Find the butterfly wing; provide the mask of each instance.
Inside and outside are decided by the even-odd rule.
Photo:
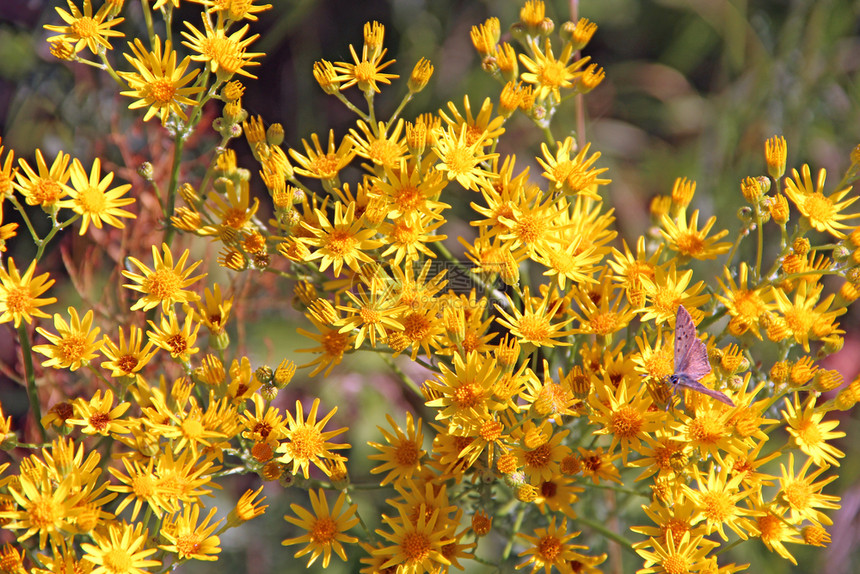
[[[688,366],[689,359],[693,346],[693,342],[697,340],[696,335],[696,328],[688,311],[680,304],[676,314],[675,329],[674,352],[674,373],[685,373]]]
[[[675,377],[676,384],[706,395],[722,402],[732,407],[736,406],[731,399],[722,392],[710,389],[688,376],[682,374],[682,375]]]
[[[712,371],[708,358],[706,345],[697,337],[696,328],[690,315],[683,305],[679,305],[676,316],[674,358],[674,368],[676,374],[685,374],[696,382]]]

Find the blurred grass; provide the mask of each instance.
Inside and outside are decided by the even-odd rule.
[[[687,177],[699,182],[694,207],[718,216],[718,227],[737,232],[740,179],[764,172],[763,140],[778,133],[787,138],[790,166],[826,167],[833,184],[848,165],[848,153],[860,140],[857,70],[860,66],[857,1],[586,0],[579,3],[580,14],[601,26],[585,53],[606,69],[607,81],[584,100],[588,110],[587,135],[613,180],[610,191],[621,236],[630,240],[647,231],[649,198],[669,192],[676,177]],[[310,73],[314,60],[349,60],[348,43],[360,46],[363,22],[376,19],[386,25],[388,56],[398,59],[393,71],[406,77],[419,57],[429,58],[437,68],[433,82],[407,109],[407,116],[440,109],[451,99],[461,110],[463,94],[469,93],[473,107],[500,90],[482,71],[469,39],[469,29],[491,15],[500,18],[503,29],[516,20],[520,3],[505,1],[363,2],[304,0],[278,3],[251,29],[263,35],[255,47],[269,54],[258,69],[259,81],[248,81],[245,103],[251,112],[285,126],[286,141],[295,146],[311,132],[332,128],[341,136],[353,117],[319,89]],[[37,146],[51,157],[60,149],[84,159],[105,154],[120,165],[123,158],[102,134],[124,132],[134,121],[107,76],[55,62],[46,51],[42,23],[59,21],[50,4],[9,5],[0,8],[0,135],[19,157],[30,157]],[[374,425],[383,424],[385,412],[402,413],[405,399],[382,365],[347,359],[328,376],[310,380],[298,374],[286,401],[318,392],[322,398],[321,413],[340,404],[337,427],[348,423],[355,455],[367,451],[366,440],[380,440]],[[306,494],[267,484],[268,514],[225,538],[218,569],[253,572],[294,572],[297,563],[291,556],[299,547],[281,548],[280,541],[292,533],[282,518],[291,503],[307,505]],[[797,567],[768,553],[761,544],[747,543],[731,552],[732,560],[752,563],[760,574],[819,571],[826,563],[829,574],[848,574],[860,560],[853,513],[837,514],[833,545],[827,550],[790,547],[800,563]],[[267,308],[262,301],[247,330],[245,343],[255,360],[276,361],[312,344],[297,335],[289,312]],[[509,123],[499,151],[517,151],[520,165],[528,165],[542,138],[521,119]],[[847,494],[846,507],[859,496],[860,446],[848,439],[837,446],[847,451],[839,481],[828,491]],[[856,307],[844,319],[847,353],[856,353],[860,312]],[[575,128],[573,105],[557,116],[553,134],[561,138]],[[548,14],[561,23],[569,13],[568,2],[548,2]],[[379,110],[393,109],[402,94],[383,89]],[[844,416],[840,429],[852,436],[860,432],[857,415]],[[326,571],[332,574],[358,571],[357,560],[345,565],[335,559]],[[379,495],[359,501],[365,516],[382,501]],[[851,379],[858,369],[857,360],[842,360],[845,377]],[[229,489],[217,494],[225,510],[235,498]],[[256,486],[256,478],[238,477],[235,488]],[[210,572],[211,564],[183,566],[186,572]],[[625,555],[627,572],[639,567],[637,560]],[[144,134],[134,148],[146,153]],[[28,252],[14,250],[12,255],[24,259]]]

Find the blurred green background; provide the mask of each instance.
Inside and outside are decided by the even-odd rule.
[[[687,177],[699,183],[693,204],[706,216],[718,214],[718,227],[738,231],[739,180],[764,173],[763,140],[777,133],[786,136],[790,167],[826,168],[834,185],[849,164],[848,154],[860,141],[860,26],[860,2],[844,0],[744,1],[702,0],[585,0],[578,3],[579,15],[595,21],[600,28],[585,53],[606,70],[606,81],[587,97],[587,137],[613,182],[608,188],[621,236],[631,242],[649,227],[648,205],[653,195],[669,193],[676,177]],[[387,54],[397,60],[391,71],[406,77],[419,57],[429,58],[437,70],[428,88],[406,109],[406,118],[445,106],[450,99],[462,110],[463,94],[469,93],[473,107],[501,88],[481,70],[468,30],[493,15],[500,19],[503,31],[519,17],[520,1],[286,1],[276,0],[250,29],[262,37],[251,49],[268,54],[254,71],[260,80],[246,82],[245,107],[269,121],[284,124],[287,144],[296,146],[313,131],[343,134],[355,119],[345,108],[318,88],[310,72],[316,59],[349,60],[348,43],[361,47],[363,23],[374,19],[386,25]],[[37,146],[50,158],[61,149],[85,161],[97,155],[117,166],[118,178],[137,169],[123,150],[132,149],[134,159],[153,161],[155,120],[143,130],[108,76],[88,67],[58,62],[49,55],[42,24],[60,22],[51,2],[0,2],[0,133],[6,146],[30,161]],[[346,361],[329,376],[311,380],[298,374],[282,405],[314,393],[322,397],[323,413],[340,404],[335,427],[350,425],[351,461],[367,455],[366,440],[381,440],[375,427],[388,411],[401,414],[408,401],[382,366],[363,359]],[[827,490],[843,496],[843,509],[834,515],[833,542],[826,550],[789,546],[800,563],[796,568],[753,541],[731,551],[730,557],[762,574],[826,571],[830,574],[851,574],[860,562],[860,447],[851,439],[837,445],[846,452],[840,479]],[[224,537],[219,563],[185,565],[181,571],[292,572],[301,569],[291,555],[301,547],[280,547],[282,538],[295,535],[281,518],[292,501],[308,506],[306,495],[269,484],[264,491],[271,507],[265,516]],[[287,357],[303,362],[292,350],[312,345],[295,334],[296,315],[262,297],[245,318],[244,345],[255,366]],[[827,363],[851,381],[860,369],[860,308],[843,317],[847,347]],[[521,117],[509,123],[499,151],[516,152],[523,167],[538,150],[542,135]],[[256,477],[239,477],[216,495],[218,508],[228,509],[241,489],[258,485]],[[559,139],[574,129],[572,104],[554,121],[553,132]],[[547,13],[559,23],[570,17],[570,2],[547,2]],[[131,33],[140,26],[138,3],[127,0],[125,31]],[[393,110],[403,92],[389,88],[379,98],[379,110]],[[850,438],[860,433],[858,415],[843,414],[841,428]],[[328,573],[358,572],[357,559],[348,565],[334,559]],[[243,140],[235,143],[242,164],[256,171]],[[642,561],[625,555],[624,572],[633,572]],[[22,260],[28,256],[27,246],[14,246],[10,252]],[[196,4],[180,9],[180,16],[198,11]],[[212,142],[203,135],[199,150],[211,149]],[[364,510],[383,500],[363,499]],[[58,256],[45,263],[61,269]],[[4,392],[4,409],[15,401]],[[256,193],[262,193],[262,184],[255,178]]]

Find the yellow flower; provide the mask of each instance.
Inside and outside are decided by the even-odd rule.
[[[54,543],[58,543],[75,531],[74,522],[79,511],[76,507],[84,494],[78,487],[76,474],[70,474],[58,482],[48,475],[48,467],[41,465],[35,465],[32,472],[22,472],[15,483],[8,485],[8,490],[17,506],[13,506],[13,510],[4,510],[3,515],[4,521],[3,528],[11,530],[27,529],[17,539],[22,542],[34,535],[39,533],[39,548],[44,548],[48,538]]]
[[[643,291],[648,299],[648,304],[642,309],[643,313],[639,320],[643,322],[654,320],[659,324],[666,322],[673,323],[679,305],[683,305],[693,315],[694,321],[700,319],[702,315],[696,315],[696,308],[708,301],[710,296],[706,294],[698,295],[704,287],[705,282],[701,281],[691,286],[689,284],[693,276],[693,269],[688,269],[679,275],[673,261],[669,269],[657,268],[653,278],[641,277]]]
[[[455,429],[459,426],[469,427],[473,423],[481,421],[491,410],[495,410],[498,404],[493,397],[493,391],[502,373],[494,359],[482,354],[471,352],[464,358],[459,354],[455,354],[453,360],[454,366],[453,370],[443,363],[439,364],[440,373],[435,380],[427,380],[424,385],[434,393],[435,398],[426,402],[427,406],[437,409],[436,420],[449,420],[449,428]]]
[[[560,463],[567,456],[571,454],[571,448],[561,443],[569,433],[569,429],[554,429],[554,424],[545,419],[539,426],[528,420],[523,426],[522,430],[517,433],[522,437],[511,451],[515,458],[518,467],[524,472],[529,484],[539,484],[544,481],[550,480],[560,472]]]
[[[340,86],[340,90],[344,90],[356,84],[364,94],[380,93],[378,83],[390,84],[390,79],[399,78],[396,74],[385,73],[381,71],[396,62],[392,60],[382,63],[387,49],[376,50],[366,44],[363,46],[361,60],[357,55],[354,47],[350,44],[349,48],[354,63],[342,62],[335,62],[334,69],[339,75],[334,80],[338,82],[344,82]]]
[[[66,194],[66,183],[70,176],[69,168],[70,156],[60,150],[49,169],[46,163],[41,151],[36,149],[36,158],[38,173],[31,168],[24,159],[19,159],[20,170],[15,175],[17,181],[16,186],[24,197],[28,205],[38,205],[48,211],[54,208],[59,200]]]
[[[597,200],[602,199],[596,192],[598,186],[611,183],[610,179],[601,179],[597,177],[609,169],[591,167],[601,156],[600,152],[596,152],[586,159],[591,144],[587,143],[572,159],[569,154],[576,149],[576,143],[573,137],[568,136],[563,142],[557,142],[558,151],[553,155],[546,143],[540,144],[545,160],[536,157],[537,162],[544,168],[543,176],[553,183],[553,189],[560,190],[567,195],[582,194]]]
[[[497,304],[495,306],[502,318],[495,319],[498,323],[510,330],[511,334],[517,337],[520,344],[530,344],[536,347],[553,347],[557,345],[566,346],[570,343],[556,340],[568,336],[574,331],[561,329],[574,319],[569,318],[557,323],[552,322],[562,301],[558,300],[548,309],[549,298],[541,297],[532,297],[528,286],[526,286],[522,296],[524,307],[521,311],[508,294],[505,294],[512,314],[508,313],[507,309]]]
[[[301,365],[300,368],[315,366],[309,375],[313,376],[324,370],[326,376],[330,373],[331,369],[342,361],[344,353],[353,347],[353,336],[349,333],[340,333],[340,327],[325,324],[310,315],[306,314],[320,333],[315,334],[302,328],[297,329],[298,333],[310,338],[319,343],[317,347],[297,350],[300,352],[308,352],[319,353],[318,357],[311,362]]]
[[[221,520],[208,524],[218,509],[213,507],[199,525],[198,523],[201,506],[194,504],[184,505],[182,514],[166,520],[158,533],[172,544],[158,546],[162,549],[176,554],[179,560],[186,560],[191,559],[209,561],[214,561],[218,559],[217,555],[221,552],[219,536],[211,534],[220,526]]]
[[[339,172],[350,163],[356,154],[355,145],[351,137],[345,137],[337,148],[335,147],[334,130],[330,130],[328,146],[324,152],[320,143],[319,136],[315,133],[311,134],[313,148],[304,138],[302,141],[305,152],[305,156],[290,147],[289,153],[296,161],[300,167],[295,168],[295,173],[308,177],[336,182]]]
[[[390,332],[403,331],[404,325],[398,317],[406,308],[395,303],[392,297],[392,291],[376,278],[371,278],[368,292],[361,283],[356,287],[356,294],[351,291],[346,291],[347,297],[351,300],[351,304],[346,306],[338,305],[337,309],[346,312],[347,316],[339,330],[341,334],[350,333],[357,329],[355,336],[355,349],[359,348],[366,338],[370,340],[371,346],[376,347],[377,336],[385,339]]]
[[[805,351],[809,352],[809,343],[810,335],[814,338],[819,338],[817,335],[823,326],[832,325],[834,318],[847,312],[844,307],[833,310],[828,310],[835,298],[834,294],[829,295],[819,303],[819,299],[824,286],[820,284],[811,287],[807,282],[801,282],[795,294],[793,302],[789,300],[788,296],[782,288],[774,287],[773,292],[776,304],[788,330],[796,342],[802,345]],[[829,328],[823,331],[825,335],[831,333]]]
[[[160,326],[151,321],[147,321],[153,330],[146,333],[153,344],[169,352],[171,356],[182,361],[188,361],[190,356],[198,352],[200,348],[194,347],[199,329],[201,325],[194,321],[191,314],[186,315],[184,325],[180,325],[176,314],[171,310],[167,316],[161,315]]]
[[[517,565],[517,570],[531,565],[531,574],[533,574],[542,568],[545,574],[549,574],[553,566],[561,572],[565,572],[568,561],[575,559],[577,554],[574,549],[586,549],[586,546],[571,544],[570,541],[579,535],[579,532],[567,533],[567,518],[563,519],[561,525],[556,526],[556,516],[553,515],[547,528],[536,528],[533,535],[519,533],[517,535],[532,545],[517,555],[522,557],[528,556],[527,560]]]
[[[248,181],[241,181],[238,187],[228,180],[225,185],[227,190],[224,194],[211,194],[211,201],[207,203],[207,209],[216,221],[220,221],[220,227],[208,225],[201,228],[200,233],[204,235],[218,235],[223,229],[239,231],[254,229],[252,221],[259,207],[259,199],[255,198],[250,202],[250,186]]]
[[[495,179],[496,175],[480,165],[499,155],[495,153],[483,153],[485,135],[476,139],[469,135],[468,125],[463,124],[457,133],[450,125],[447,130],[441,128],[437,129],[437,140],[432,148],[439,159],[436,169],[444,173],[449,181],[455,179],[464,188],[476,191],[483,186],[491,186],[490,180]],[[468,139],[473,139],[472,144],[468,143]]]
[[[142,523],[129,524],[123,522],[109,524],[106,532],[91,532],[92,540],[96,544],[82,543],[81,548],[85,552],[83,559],[98,566],[89,574],[147,574],[148,567],[161,566],[161,561],[146,558],[157,552],[157,548],[149,548],[145,546],[148,539],[148,530],[144,530]]]
[[[223,20],[218,19],[218,25],[213,29],[210,17],[204,15],[202,19],[204,24],[204,32],[200,31],[187,21],[183,22],[191,33],[182,30],[181,35],[187,39],[182,44],[198,54],[190,57],[194,61],[207,62],[211,71],[217,74],[219,82],[229,80],[233,75],[237,74],[256,79],[257,77],[245,70],[246,67],[259,65],[261,63],[252,60],[266,54],[262,53],[247,52],[247,47],[258,38],[260,34],[255,34],[247,38],[243,38],[249,29],[248,24],[228,36],[223,25]]]
[[[246,522],[263,514],[269,505],[261,506],[262,502],[267,498],[264,496],[258,500],[254,500],[261,492],[264,486],[261,486],[256,490],[247,489],[237,502],[234,508],[228,515],[225,523],[230,527],[234,527]]]
[[[790,522],[796,524],[804,520],[831,526],[832,521],[826,514],[818,509],[839,509],[839,496],[823,495],[821,491],[825,486],[838,478],[835,474],[817,482],[813,482],[816,478],[827,470],[828,466],[820,467],[807,476],[807,472],[813,463],[813,459],[809,457],[796,475],[794,471],[794,454],[790,452],[788,466],[780,464],[781,471],[780,486],[778,500],[781,505],[788,508],[790,512]]]
[[[465,111],[465,115],[461,114],[453,102],[448,102],[448,107],[453,116],[449,118],[443,110],[439,110],[439,116],[454,133],[459,133],[464,127],[466,130],[464,143],[469,146],[476,144],[485,147],[493,144],[505,131],[503,126],[504,118],[500,116],[491,119],[493,106],[490,98],[485,98],[478,112],[477,116],[473,116],[468,94],[464,98],[463,106]]]
[[[108,37],[123,37],[124,33],[110,29],[125,20],[121,18],[108,18],[112,9],[110,2],[104,4],[93,17],[91,0],[84,0],[83,11],[77,8],[72,0],[67,0],[71,14],[59,7],[55,8],[60,17],[68,24],[67,26],[53,25],[44,25],[45,29],[61,34],[49,37],[47,42],[66,42],[74,45],[74,52],[79,53],[85,46],[96,56],[105,49],[112,49]]]
[[[301,239],[304,244],[317,248],[307,260],[312,261],[321,258],[320,271],[325,271],[329,266],[333,267],[335,277],[339,277],[345,263],[352,271],[359,272],[360,263],[373,263],[373,258],[365,252],[381,246],[383,241],[371,239],[377,232],[373,229],[363,229],[362,220],[355,218],[355,204],[351,203],[344,214],[344,205],[340,202],[335,202],[334,223],[330,222],[326,213],[318,209],[315,212],[318,222],[316,226],[302,222],[303,227],[312,233],[313,237]]]
[[[34,258],[23,277],[14,264],[14,259],[10,257],[7,263],[7,270],[0,265],[0,313],[0,324],[13,321],[16,329],[24,319],[29,325],[34,317],[50,318],[51,317],[38,308],[58,301],[55,297],[43,298],[38,298],[56,282],[46,273],[34,278],[36,262]]]
[[[530,46],[533,58],[520,54],[519,59],[528,71],[520,75],[521,81],[536,85],[535,92],[536,99],[540,101],[552,95],[555,103],[559,103],[561,99],[560,88],[571,88],[582,73],[579,69],[589,61],[588,57],[569,63],[573,54],[572,44],[566,44],[557,60],[553,54],[550,39],[546,37],[544,51],[541,51],[536,39],[532,40]]]
[[[111,377],[131,377],[140,371],[149,361],[155,355],[156,351],[152,349],[153,343],[148,340],[141,350],[143,339],[143,330],[136,326],[131,326],[129,333],[129,338],[126,342],[122,327],[119,327],[119,345],[115,344],[109,337],[105,336],[103,340],[104,344],[102,352],[108,360],[101,363],[101,367],[111,369]]]
[[[827,171],[821,169],[818,174],[817,181],[813,183],[809,166],[804,164],[801,176],[796,169],[792,169],[793,179],[786,179],[785,195],[792,201],[804,217],[808,219],[810,225],[818,231],[825,231],[836,237],[842,239],[846,235],[840,229],[851,229],[846,225],[842,221],[860,216],[860,213],[848,214],[840,213],[846,208],[858,200],[857,196],[841,201],[851,190],[850,186],[835,192],[829,196],[825,196],[823,190]]]
[[[141,275],[127,270],[122,271],[122,275],[138,284],[124,284],[123,286],[144,294],[131,308],[132,311],[140,309],[147,311],[156,307],[160,304],[163,312],[167,314],[175,303],[190,303],[199,300],[199,295],[185,289],[206,275],[190,276],[193,271],[201,262],[196,260],[188,269],[183,269],[189,256],[189,250],[185,250],[175,266],[170,248],[166,244],[162,244],[163,257],[154,244],[152,250],[154,264],[152,269],[133,257],[129,257],[129,261],[141,271]]]
[[[707,237],[710,230],[716,222],[716,216],[712,216],[701,230],[697,229],[699,210],[694,211],[689,222],[686,219],[686,208],[681,208],[678,213],[675,222],[668,214],[663,216],[661,234],[666,239],[665,243],[668,248],[677,252],[682,256],[690,257],[700,260],[714,259],[718,255],[728,252],[732,245],[730,242],[716,242],[721,238],[728,235],[728,230],[722,230],[711,237]]]
[[[279,440],[283,438],[286,430],[280,411],[277,407],[267,406],[262,396],[255,392],[252,398],[255,409],[254,414],[251,413],[250,409],[246,409],[242,415],[241,424],[247,429],[241,434],[244,438],[258,442],[263,441]]]
[[[394,126],[390,134],[386,133],[388,128],[385,122],[380,121],[374,126],[369,126],[363,120],[359,120],[356,125],[361,130],[361,134],[354,129],[350,129],[350,138],[353,143],[356,154],[372,161],[374,165],[378,165],[393,170],[407,154],[407,145],[401,137],[404,122],[401,117]]]
[[[117,506],[116,513],[120,514],[128,505],[134,502],[131,519],[136,520],[143,503],[147,504],[149,509],[159,520],[165,511],[171,512],[175,510],[171,498],[163,492],[159,478],[155,474],[153,470],[155,459],[150,457],[145,465],[124,455],[121,459],[127,474],[112,466],[107,467],[110,472],[120,483],[107,486],[110,491],[127,495]]]
[[[75,418],[69,419],[67,423],[83,427],[81,431],[85,434],[99,434],[103,436],[107,436],[112,433],[123,434],[128,433],[132,421],[119,419],[132,405],[128,402],[121,402],[115,407],[113,406],[114,398],[113,393],[109,388],[102,397],[101,389],[97,391],[90,401],[80,398],[74,401]]]
[[[85,234],[91,221],[96,228],[101,229],[104,222],[116,228],[125,228],[124,223],[117,218],[135,218],[135,215],[121,208],[134,203],[135,199],[121,197],[131,188],[131,184],[125,184],[110,190],[108,189],[113,179],[113,172],[108,173],[101,180],[100,163],[100,158],[95,158],[89,177],[78,159],[74,160],[70,171],[71,185],[65,186],[69,199],[58,202],[57,206],[69,208],[82,216],[80,235]]]
[[[685,484],[680,486],[686,495],[698,509],[705,521],[707,535],[716,530],[724,541],[728,539],[724,530],[724,526],[728,526],[732,530],[742,539],[747,539],[749,535],[758,536],[759,532],[755,524],[746,517],[758,515],[756,511],[737,506],[737,503],[751,494],[752,490],[740,490],[740,485],[743,477],[738,475],[728,479],[727,475],[728,469],[721,467],[718,474],[715,470],[715,464],[711,463],[707,478],[703,481],[701,473],[697,472],[696,477],[698,487],[697,491]]]
[[[195,101],[191,97],[203,90],[202,86],[185,87],[198,75],[199,71],[197,68],[186,74],[190,61],[188,56],[177,65],[177,55],[169,41],[165,42],[163,54],[160,36],[156,36],[152,51],[147,50],[139,39],[135,39],[134,43],[128,43],[133,55],[123,54],[129,63],[135,68],[134,72],[117,72],[127,82],[130,89],[120,94],[137,99],[129,105],[129,109],[148,108],[144,116],[144,122],[158,114],[164,126],[172,112],[183,120],[189,119],[181,107],[185,105],[195,105]]]
[[[672,535],[659,540],[652,537],[646,542],[635,545],[636,552],[645,559],[644,564],[645,568],[637,570],[637,574],[676,574],[702,571],[706,560],[706,556],[713,547],[702,535],[692,537],[686,532],[678,543]],[[653,551],[646,550],[653,547]]]
[[[54,326],[57,331],[56,335],[38,326],[36,331],[49,340],[51,344],[34,346],[33,350],[50,358],[41,364],[46,367],[65,368],[74,371],[87,364],[97,356],[97,352],[103,344],[102,340],[96,341],[100,328],[92,328],[93,310],[88,311],[81,320],[75,308],[69,307],[70,324],[65,321],[60,314],[54,314]]]
[[[332,438],[346,431],[346,427],[330,431],[322,430],[337,411],[337,406],[324,417],[317,422],[316,420],[320,399],[316,397],[305,421],[301,402],[296,401],[296,415],[295,419],[287,410],[287,428],[284,434],[287,440],[278,447],[277,451],[284,454],[278,460],[291,468],[291,473],[296,474],[301,470],[305,478],[309,478],[309,467],[311,462],[324,471],[324,460],[329,459],[339,459],[344,458],[331,451],[350,447],[349,444],[327,442]]]
[[[233,296],[225,299],[222,296],[220,285],[215,283],[212,291],[206,286],[203,299],[197,302],[193,312],[196,321],[207,327],[212,334],[218,334],[223,332],[230,315],[233,304]]]
[[[254,5],[255,0],[195,0],[201,3],[209,5],[206,11],[208,13],[218,12],[222,13],[227,19],[235,22],[244,19],[251,21],[258,21],[257,14],[272,8],[272,4]]]
[[[383,244],[387,244],[388,248],[382,252],[381,257],[387,256],[393,253],[393,265],[399,265],[403,260],[410,261],[416,261],[420,259],[422,254],[430,258],[435,258],[435,254],[426,244],[447,240],[447,235],[435,235],[431,233],[445,223],[445,219],[435,220],[429,216],[423,216],[419,214],[408,216],[403,216],[390,223],[386,222],[379,226],[377,231],[384,236]]]
[[[762,339],[759,329],[764,318],[773,309],[772,298],[772,291],[768,289],[750,289],[748,285],[749,267],[745,262],[741,262],[737,272],[737,283],[735,279],[735,273],[728,267],[724,268],[725,282],[718,278],[719,283],[725,295],[715,294],[716,298],[725,305],[732,318],[729,328],[736,336],[751,330],[758,339]]]
[[[794,394],[794,405],[785,398],[786,410],[781,411],[787,425],[787,429],[794,439],[795,445],[812,458],[813,462],[820,467],[831,465],[839,466],[838,458],[845,458],[845,453],[826,441],[841,438],[847,435],[843,432],[837,432],[833,430],[839,425],[839,420],[834,420],[823,422],[824,412],[815,412],[816,396],[811,394],[802,410],[799,404],[798,394]]]
[[[443,175],[437,171],[429,170],[429,164],[434,161],[432,157],[427,157],[419,164],[414,165],[404,159],[397,164],[397,169],[385,167],[386,179],[373,179],[374,186],[373,191],[381,194],[388,206],[387,217],[392,220],[414,214],[419,214],[436,218],[442,218],[440,211],[452,207],[448,204],[438,201],[438,197],[446,185],[446,181]]]
[[[368,441],[368,445],[382,452],[370,455],[368,459],[382,461],[382,463],[370,470],[371,474],[377,474],[388,471],[387,475],[379,482],[381,487],[393,481],[396,485],[405,479],[411,479],[413,474],[422,470],[422,460],[426,453],[422,448],[423,439],[422,422],[420,418],[416,424],[411,413],[406,412],[406,434],[389,414],[385,415],[396,436],[381,427],[377,426],[388,444],[384,444]]]
[[[371,550],[374,557],[384,557],[386,561],[379,567],[383,570],[393,568],[404,574],[416,574],[436,571],[439,566],[449,566],[450,562],[442,553],[442,548],[452,541],[446,537],[446,524],[441,524],[439,508],[431,510],[424,508],[420,509],[417,520],[413,521],[405,513],[402,506],[399,510],[399,516],[394,518],[382,516],[391,533],[377,528],[376,533],[391,544]]]
[[[320,489],[315,493],[313,490],[309,491],[313,513],[299,505],[291,503],[291,509],[298,517],[284,516],[286,521],[308,532],[304,535],[283,540],[282,545],[306,543],[308,544],[294,555],[296,559],[310,553],[308,568],[322,555],[322,568],[328,568],[333,550],[343,561],[348,560],[342,544],[355,544],[359,539],[344,533],[360,522],[356,514],[357,506],[353,504],[345,508],[346,492],[340,493],[334,506],[330,511],[324,490]]]
[[[797,565],[796,561],[783,543],[788,542],[798,544],[803,544],[804,540],[797,535],[797,530],[794,526],[789,524],[784,516],[786,509],[772,502],[764,503],[761,499],[761,492],[757,492],[755,497],[751,498],[754,510],[760,513],[756,521],[756,525],[759,532],[759,537],[768,549]]]
[[[613,440],[608,450],[613,451],[620,442],[621,447],[622,463],[626,465],[628,453],[631,448],[638,452],[641,448],[641,440],[647,439],[665,423],[665,415],[662,411],[650,409],[652,402],[646,391],[646,385],[637,384],[634,389],[629,387],[624,379],[614,389],[607,379],[605,384],[598,386],[597,392],[590,393],[589,402],[593,409],[590,421],[603,426],[593,434],[610,434]]]

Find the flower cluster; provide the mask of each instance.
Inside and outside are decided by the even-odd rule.
[[[653,228],[630,245],[618,239],[601,154],[580,133],[556,140],[552,118],[602,83],[604,71],[581,54],[598,27],[585,18],[556,27],[540,1],[527,1],[507,35],[495,17],[471,29],[483,69],[499,82],[498,96],[476,103],[469,95],[437,112],[404,118],[406,106],[429,83],[435,68],[424,58],[415,64],[395,111],[382,120],[374,97],[400,78],[390,70],[383,25],[367,22],[360,52],[350,44],[351,62],[317,61],[312,72],[321,89],[356,114],[355,126],[343,135],[314,133],[297,148],[284,144],[284,128],[244,111],[242,82],[259,62],[248,22],[270,7],[246,0],[184,0],[201,7],[200,22],[183,22],[181,48],[157,35],[128,42],[123,61],[109,59],[124,3],[107,1],[96,13],[69,0],[69,12],[57,9],[66,26],[49,25],[52,54],[77,62],[88,49],[147,120],[157,117],[176,141],[175,166],[182,162],[182,144],[201,120],[203,105],[216,100],[223,112],[212,124],[221,144],[201,182],[171,180],[159,199],[166,232],[150,254],[131,251],[114,272],[125,294],[116,313],[70,307],[44,326],[56,277],[36,271],[48,243],[62,230],[80,221],[80,234],[105,242],[141,213],[126,184],[112,187],[114,174],[60,152],[50,165],[37,150],[35,167],[0,147],[0,208],[18,210],[38,250],[31,262],[19,267],[11,256],[0,267],[0,322],[15,325],[23,356],[21,381],[29,389],[34,445],[0,416],[2,447],[16,455],[17,466],[0,465],[0,523],[16,537],[0,554],[5,571],[123,573],[160,572],[190,560],[217,560],[223,533],[265,512],[261,489],[248,489],[224,519],[207,498],[227,474],[246,473],[307,491],[309,505],[291,504],[283,545],[301,545],[295,556],[328,567],[333,557],[359,562],[361,572],[442,573],[473,563],[566,573],[599,572],[611,542],[638,554],[641,574],[742,571],[723,550],[736,543],[756,539],[769,550],[796,564],[788,544],[826,546],[838,497],[824,492],[845,454],[833,443],[844,436],[828,413],[852,408],[860,397],[860,378],[849,384],[821,361],[843,347],[839,319],[860,295],[860,229],[850,185],[860,176],[860,151],[833,192],[805,165],[786,178],[787,146],[782,136],[764,142],[764,174],[740,182],[741,230],[734,236],[692,206],[697,184],[683,178],[650,205]],[[380,356],[421,410],[389,415],[370,446],[368,483],[391,494],[372,521],[361,517],[353,453],[335,419],[338,409],[295,401],[294,409],[276,400],[299,367],[326,378],[351,354]],[[253,366],[228,335],[239,292],[207,280],[193,245],[214,242],[224,274],[270,276],[287,287],[307,321],[308,361]],[[694,382],[713,394],[668,385],[681,363],[675,320],[686,308],[709,355],[707,374]],[[497,149],[513,116],[524,116],[545,134],[535,172]],[[241,136],[250,144],[268,209],[252,194],[253,170],[240,167],[230,146]],[[642,508],[633,527],[614,530],[602,520],[622,496],[625,507]],[[45,413],[40,411],[53,371],[69,372]],[[0,209],[0,252],[18,240],[18,224],[3,224]],[[40,206],[51,229],[40,237],[26,206]],[[179,0],[141,5],[171,21]],[[454,221],[456,198],[468,197],[469,221]]]

